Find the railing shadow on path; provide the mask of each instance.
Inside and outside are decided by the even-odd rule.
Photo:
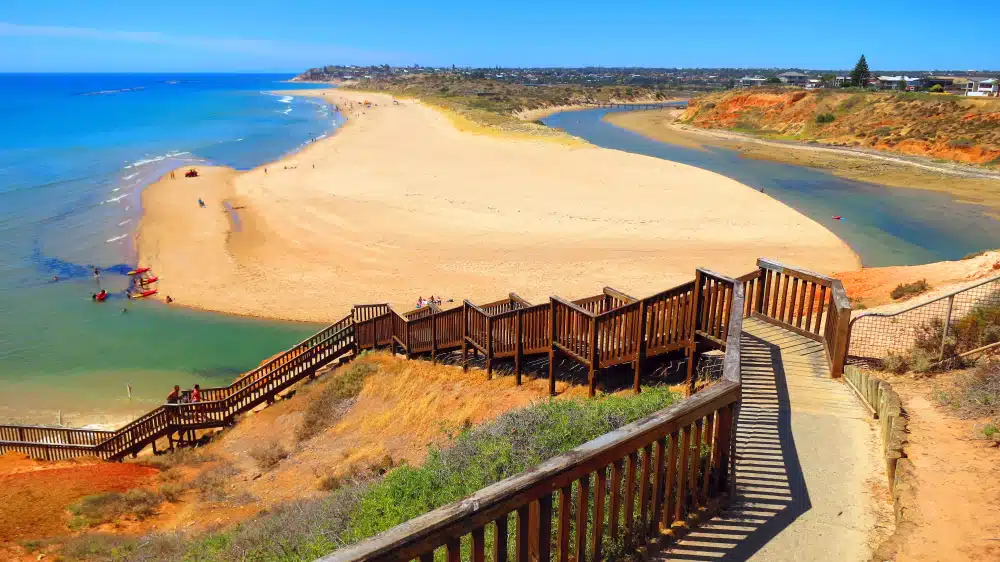
[[[791,427],[791,407],[780,347],[745,332],[742,336],[742,371],[743,399],[738,416],[736,458],[736,497],[727,509],[692,531],[666,551],[654,556],[654,560],[725,561],[747,561],[776,536],[812,507]]]

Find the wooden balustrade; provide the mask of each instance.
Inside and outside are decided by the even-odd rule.
[[[80,456],[92,456],[114,460],[136,453],[157,439],[182,431],[229,425],[235,416],[263,402],[272,400],[277,393],[312,373],[323,364],[352,350],[355,346],[353,325],[349,317],[332,325],[306,340],[311,345],[304,349],[301,344],[238,379],[229,387],[222,389],[212,389],[197,403],[163,405],[145,414],[136,420],[113,432],[22,426],[0,426],[0,454],[9,451],[19,451],[40,458],[56,460]]]
[[[390,306],[386,303],[374,304],[354,305],[352,308],[352,319],[354,323],[364,322],[386,314],[389,312]]]
[[[66,428],[57,427],[0,425],[0,441],[27,442],[72,445],[95,445],[104,441],[114,433],[110,431]]]
[[[694,338],[694,330],[692,320],[695,282],[693,281],[646,298],[646,347],[645,354],[650,357],[683,349],[689,347]]]
[[[696,272],[695,291],[695,300],[698,304],[694,323],[697,333],[721,347],[725,347],[725,337],[728,329],[729,315],[733,293],[734,280],[723,275],[699,268]]]
[[[850,313],[851,307],[840,281],[817,273],[788,267],[773,260],[758,259],[758,271],[742,277],[749,283],[746,310],[755,316],[824,344],[833,377],[842,376],[849,336]]]
[[[447,560],[459,560],[464,543],[472,561],[483,561],[491,544],[494,560],[549,560],[555,555],[560,560],[601,560],[605,546],[622,540],[626,534],[635,531],[640,544],[685,521],[687,516],[722,504],[731,492],[735,411],[740,399],[740,382],[725,380],[666,409],[607,434],[512,477],[484,488],[464,500],[436,509],[371,538],[319,559],[324,562],[349,562],[403,560],[431,561],[441,549]]]

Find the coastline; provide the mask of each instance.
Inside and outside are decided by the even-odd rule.
[[[742,157],[821,169],[843,178],[898,188],[920,189],[949,194],[960,201],[989,207],[994,218],[1000,218],[1000,173],[953,164],[920,161],[916,158],[841,147],[764,139],[733,131],[699,128],[676,122],[680,112],[668,111],[609,113],[603,119],[614,125],[662,142],[703,150],[709,146],[739,151]]]
[[[575,296],[591,294],[607,284],[640,295],[688,280],[694,267],[705,266],[736,275],[750,268],[758,256],[770,256],[829,272],[858,268],[859,259],[845,243],[816,222],[736,181],[683,164],[606,149],[463,133],[445,113],[412,100],[397,104],[386,94],[337,90],[295,90],[294,95],[318,96],[339,107],[347,122],[337,132],[277,161],[246,172],[197,165],[201,178],[164,177],[145,189],[137,245],[140,262],[161,276],[160,298],[171,295],[176,305],[256,317],[331,323],[360,302],[389,302],[406,310],[417,296],[437,295],[455,299],[492,300],[511,291],[540,302],[552,294]],[[224,206],[228,203],[239,213],[240,230],[233,229]],[[207,202],[204,210],[196,205],[198,196]]]

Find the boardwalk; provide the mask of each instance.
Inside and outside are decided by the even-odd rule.
[[[822,344],[752,317],[744,320],[742,351],[743,400],[737,429],[737,497],[729,510],[695,530],[670,550],[659,555],[658,560],[869,560],[871,553],[866,541],[876,521],[867,506],[871,494],[867,480],[882,474],[874,454],[876,448],[868,414],[846,386],[830,376]]]

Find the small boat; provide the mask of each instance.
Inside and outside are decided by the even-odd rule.
[[[159,277],[155,276],[154,276],[142,279],[141,283],[144,284],[149,284],[157,281]]]
[[[148,290],[138,293],[130,294],[130,298],[135,299],[148,297],[153,295],[159,292],[155,289]]]
[[[129,275],[135,275],[145,273],[149,271],[150,269],[149,267],[145,267],[143,268],[138,268],[127,273]]]
[[[98,302],[102,302],[106,300],[108,295],[108,293],[107,292],[102,290],[99,294],[98,292],[94,297],[94,301],[95,300]]]
[[[831,217],[835,220],[843,220],[843,217],[839,215],[838,215]]]

